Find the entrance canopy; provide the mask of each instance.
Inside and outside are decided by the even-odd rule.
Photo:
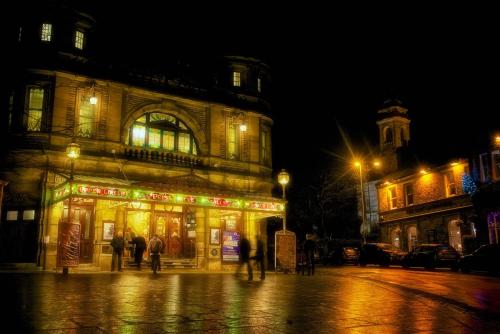
[[[52,204],[62,201],[70,197],[81,197],[136,202],[152,202],[176,205],[187,205],[212,208],[221,208],[245,210],[279,214],[283,214],[285,208],[284,201],[271,197],[254,197],[234,192],[222,195],[212,193],[211,189],[192,189],[191,193],[184,191],[179,192],[173,191],[165,191],[165,184],[147,184],[152,187],[146,187],[142,185],[134,186],[132,182],[121,180],[75,176],[74,180],[69,180],[53,189],[50,198]]]

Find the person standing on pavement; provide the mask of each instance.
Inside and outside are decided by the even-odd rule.
[[[251,265],[249,259],[250,261],[250,243],[243,234],[239,242],[239,261],[240,261],[239,265],[235,274],[235,276],[238,276],[241,270],[241,269],[244,265],[246,262],[248,274],[248,280],[251,281],[253,280],[253,273]]]
[[[160,253],[163,247],[163,243],[162,242],[158,236],[158,234],[155,234],[151,239],[149,243],[149,251],[151,259],[151,264],[154,275],[157,271],[159,266],[160,260]]]
[[[315,267],[315,258],[314,260],[316,249],[316,245],[312,238],[308,233],[306,236],[306,240],[304,244],[304,250],[306,257],[306,261],[308,269],[308,276],[313,275],[314,275]]]
[[[117,262],[117,268],[120,273],[122,270],[122,257],[124,249],[124,241],[123,234],[120,230],[112,239],[110,244],[113,249],[112,257],[111,270],[112,271],[114,271],[115,267],[115,263]]]
[[[128,227],[126,232],[125,235],[126,246],[128,250],[128,254],[127,256],[131,258],[134,256],[134,246],[133,239],[135,238],[135,234],[130,227]]]
[[[133,240],[133,244],[135,245],[135,247],[134,259],[139,271],[140,269],[141,271],[141,265],[143,257],[143,253],[144,253],[147,247],[146,243],[145,238],[139,235],[140,236],[136,236]]]
[[[263,280],[265,279],[265,268],[264,263],[265,255],[264,248],[264,244],[262,240],[258,235],[257,237],[257,247],[255,256],[253,257],[258,265],[260,269],[260,279]]]

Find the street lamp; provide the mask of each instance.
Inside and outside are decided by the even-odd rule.
[[[71,165],[69,181],[70,185],[70,192],[68,200],[68,223],[71,223],[71,207],[72,199],[71,192],[72,186],[71,182],[73,181],[74,165],[74,161],[79,158],[80,154],[80,145],[76,143],[72,142],[67,146],[66,150],[66,154],[71,161]],[[64,266],[63,269],[63,275],[67,275],[69,271],[69,270],[68,266]]]
[[[71,159],[71,163],[70,180],[74,179],[73,178],[74,162],[74,160],[79,158],[80,154],[80,145],[76,143],[72,142],[67,146],[66,151],[67,156]]]
[[[359,160],[356,160],[353,165],[359,169],[360,187],[361,199],[362,219],[362,223],[361,225],[362,227],[363,243],[366,244],[366,234],[367,226],[366,228],[365,207],[365,203],[363,181],[363,161]],[[378,168],[382,167],[380,161],[376,160],[374,161],[373,162],[373,167]]]
[[[290,177],[288,173],[285,169],[281,169],[283,170],[278,174],[278,181],[282,186],[283,190],[282,192],[283,196],[283,200],[286,200],[285,190],[286,186],[289,182]],[[283,221],[283,230],[286,230],[286,202],[285,205],[285,209]]]

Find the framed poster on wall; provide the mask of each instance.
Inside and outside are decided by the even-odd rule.
[[[224,262],[239,262],[239,247],[240,233],[235,231],[223,231],[222,257]]]
[[[210,231],[210,244],[216,245],[220,244],[220,229],[216,228],[211,228]]]
[[[112,221],[103,221],[103,240],[106,241],[110,241],[112,240],[114,235],[115,223]]]

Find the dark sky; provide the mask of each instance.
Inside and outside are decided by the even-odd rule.
[[[376,112],[386,98],[399,98],[410,111],[412,140],[422,161],[444,162],[455,157],[465,156],[472,150],[486,146],[493,133],[500,130],[500,55],[498,50],[498,26],[487,8],[368,8],[339,9],[326,5],[322,8],[311,4],[284,5],[275,7],[254,4],[236,7],[227,4],[210,7],[189,4],[183,8],[171,7],[163,1],[147,1],[109,6],[98,5],[99,28],[107,37],[107,46],[115,52],[116,57],[150,59],[157,62],[171,54],[193,56],[242,54],[263,57],[271,66],[273,79],[274,133],[274,170],[286,168],[299,175],[326,160],[330,152],[345,155],[337,124],[343,128],[357,148],[366,149],[368,143],[377,144]]]

